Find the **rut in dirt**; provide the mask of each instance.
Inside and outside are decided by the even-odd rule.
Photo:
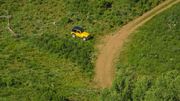
[[[95,70],[95,77],[94,79],[97,84],[98,87],[105,88],[111,87],[115,72],[114,63],[117,61],[114,61],[118,58],[119,54],[120,51],[123,45],[125,40],[128,38],[129,34],[133,32],[135,30],[140,26],[142,25],[151,19],[156,15],[169,8],[175,4],[177,4],[180,0],[167,0],[153,9],[144,14],[136,19],[130,22],[126,25],[121,28],[117,33],[112,36],[107,36],[107,39],[104,40],[105,44],[99,50],[100,53],[99,54],[97,58]]]

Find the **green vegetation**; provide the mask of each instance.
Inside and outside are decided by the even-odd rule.
[[[91,101],[97,100],[100,92],[92,88],[90,81],[92,80],[94,61],[94,45],[97,36],[105,34],[114,30],[125,24],[136,17],[141,15],[146,11],[154,7],[164,0],[122,0],[120,1],[114,0],[46,0],[0,0],[0,15],[12,15],[12,20],[11,18],[10,23],[12,30],[20,36],[17,38],[12,37],[10,32],[7,29],[7,19],[3,18],[0,19],[0,95],[0,100],[8,101],[15,100],[19,101],[31,100],[35,101],[54,100],[93,100]],[[70,38],[69,34],[71,29],[75,25],[81,25],[89,32],[93,34],[95,38],[87,42],[84,42],[80,40]]]
[[[32,40],[36,46],[42,48],[44,50],[48,50],[50,52],[55,54],[59,56],[59,58],[65,58],[71,60],[71,61],[80,65],[82,70],[89,74],[91,76],[93,68],[93,66],[90,60],[92,59],[92,52],[94,51],[92,47],[93,47],[93,43],[92,45],[91,41],[87,42],[80,41],[73,39],[72,38],[67,36],[65,37],[58,37],[57,35],[53,34],[43,34],[43,35],[37,38],[33,38]]]
[[[130,41],[126,43],[125,47],[121,54],[121,57],[118,63],[117,68],[116,80],[115,81],[113,87],[110,91],[104,91],[103,95],[107,101],[114,101],[114,99],[121,101],[180,101],[180,65],[179,61],[180,57],[180,51],[179,49],[180,45],[179,41],[180,37],[179,35],[180,31],[180,3],[179,3],[168,10],[160,14],[140,28],[130,37]]]
[[[92,75],[93,62],[93,53],[94,49],[93,45],[94,43],[94,39],[87,43],[84,43],[78,40],[75,42],[65,35],[66,34],[70,33],[71,28],[75,25],[80,25],[82,26],[95,36],[112,31],[126,23],[136,17],[142,14],[146,11],[152,8],[164,0],[143,1],[139,0],[132,1],[130,0],[115,1],[109,0],[102,0],[98,1],[92,0],[65,0],[67,1],[61,0],[27,0],[29,1],[22,0],[18,1],[14,0],[8,0],[4,1],[1,1],[1,8],[0,15],[7,15],[7,12],[13,16],[11,23],[13,30],[21,36],[27,39],[31,39],[32,44],[35,44],[35,47],[39,47],[51,52],[59,54],[60,57],[64,57],[73,61],[79,64],[82,69],[88,72],[88,74]],[[6,26],[6,21],[4,18],[3,26]]]
[[[25,42],[27,41],[17,40],[8,36],[7,37],[1,36],[0,41],[0,65],[0,101],[23,101],[27,100],[34,101],[57,100],[57,101],[62,100],[79,100],[96,99],[95,95],[96,91],[90,88],[88,78],[88,77],[82,73],[79,69],[77,65],[68,60],[59,58],[58,55],[49,53],[34,47],[32,47],[31,43]]]
[[[143,14],[146,11],[154,7],[158,4],[165,0],[123,0],[119,1],[113,0],[77,0],[50,0],[52,1],[46,0],[18,0],[20,1],[12,0],[1,1],[3,0],[0,1],[1,8],[0,13],[2,15],[7,15],[6,11],[10,12],[8,13],[13,16],[12,22],[11,23],[15,31],[21,35],[31,35],[29,36],[36,34],[40,35],[46,33],[55,34],[60,35],[69,33],[69,30],[75,25],[80,25],[87,29],[88,32],[90,32],[95,35],[104,34],[108,33],[108,32],[120,27],[121,26],[136,17]]]

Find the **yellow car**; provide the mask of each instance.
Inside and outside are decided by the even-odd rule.
[[[72,30],[71,34],[73,38],[78,37],[84,40],[85,41],[89,39],[90,38],[90,34],[89,33],[84,31],[83,28],[79,27],[80,26],[75,26]]]

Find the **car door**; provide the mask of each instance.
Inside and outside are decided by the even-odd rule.
[[[77,30],[76,35],[81,38],[83,37],[83,36],[80,30]]]

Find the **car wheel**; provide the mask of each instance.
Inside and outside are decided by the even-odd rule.
[[[88,39],[84,38],[83,37],[83,41],[86,41]]]
[[[73,33],[72,36],[74,39],[76,37]]]

